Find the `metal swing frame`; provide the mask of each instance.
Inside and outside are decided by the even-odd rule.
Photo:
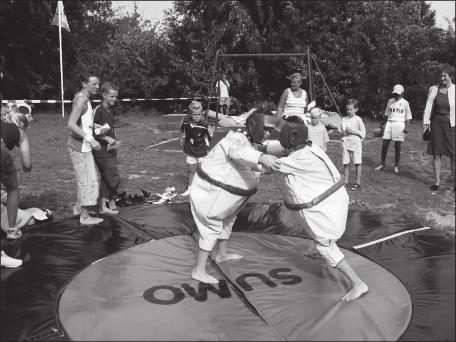
[[[220,73],[220,61],[224,58],[247,58],[270,57],[279,57],[277,58],[307,56],[308,85],[310,101],[315,100],[315,93],[312,69],[312,60],[322,78],[325,87],[328,91],[332,103],[335,107],[340,117],[341,115],[340,110],[319,66],[316,60],[315,56],[311,55],[310,48],[308,45],[306,53],[278,53],[236,54],[228,54],[220,53],[220,49],[216,51],[215,60],[210,84],[207,105],[207,111],[210,109],[211,99],[215,98],[217,102],[216,109],[216,120],[215,127],[217,130],[218,124],[218,120],[220,97],[220,88],[216,86],[217,78]],[[216,87],[218,91],[214,91]],[[205,115],[207,120],[207,112]],[[216,96],[212,96],[215,94],[216,92]]]

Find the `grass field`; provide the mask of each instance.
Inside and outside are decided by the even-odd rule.
[[[362,189],[355,192],[349,191],[350,199],[365,201],[368,205],[368,210],[387,215],[413,220],[420,224],[431,226],[443,230],[449,234],[454,234],[455,227],[453,182],[448,159],[444,158],[442,168],[442,190],[433,195],[429,189],[433,179],[431,157],[425,153],[426,144],[421,137],[421,122],[412,122],[406,141],[403,145],[400,173],[392,172],[394,148],[391,143],[387,161],[388,170],[379,172],[373,170],[379,161],[382,139],[372,137],[372,130],[379,125],[366,119],[365,124],[369,135],[364,143],[363,154]],[[116,132],[123,144],[118,153],[119,166],[124,188],[129,193],[140,193],[141,189],[161,194],[167,186],[175,186],[178,192],[186,190],[186,165],[178,144],[174,144],[172,149],[146,149],[147,146],[178,137],[176,118],[174,122],[165,122],[163,117],[141,113],[134,116],[118,116]],[[63,118],[58,114],[46,114],[34,113],[35,121],[31,123],[27,132],[32,144],[33,169],[31,173],[19,173],[20,193],[20,208],[36,207],[52,209],[56,220],[72,215],[72,206],[76,198],[74,177],[66,145],[68,134],[66,126],[67,118]],[[259,191],[249,200],[260,202],[281,202],[281,176],[274,174],[264,174],[260,182]],[[341,147],[338,141],[329,142],[328,153],[342,172],[341,157]],[[350,180],[355,177],[353,168]]]

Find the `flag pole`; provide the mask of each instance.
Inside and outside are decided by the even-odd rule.
[[[59,42],[60,62],[60,71],[61,91],[61,103],[62,117],[64,117],[64,98],[63,77],[63,68],[62,47],[62,32],[61,24],[62,6],[62,2],[58,1],[59,24]]]

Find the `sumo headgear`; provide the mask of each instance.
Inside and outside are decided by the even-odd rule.
[[[284,148],[289,149],[301,145],[307,144],[308,136],[308,129],[304,122],[301,118],[295,116],[293,117],[289,117],[285,122],[281,129],[280,134],[280,143]]]
[[[246,128],[249,138],[255,143],[262,143],[265,135],[264,130],[269,128],[272,129],[275,127],[275,120],[274,116],[258,113],[253,113],[247,118],[246,123]]]

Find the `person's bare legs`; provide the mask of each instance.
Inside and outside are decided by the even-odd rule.
[[[194,268],[191,275],[192,278],[199,281],[204,283],[215,284],[219,282],[218,280],[207,273],[206,268],[206,263],[210,253],[209,251],[201,250],[203,249],[199,248],[198,253],[197,260]]]
[[[435,180],[434,184],[436,185],[440,185],[440,181],[441,163],[441,155],[433,155],[433,167]]]
[[[106,205],[107,199],[106,197],[102,198],[104,197],[100,198],[99,212],[102,214],[112,214],[114,215],[119,213],[118,210],[111,208],[111,204],[109,208]]]
[[[362,165],[360,164],[355,164],[356,174],[356,183],[359,184],[361,183],[361,175]]]
[[[368,287],[366,283],[363,282],[344,258],[337,266],[337,267],[349,280],[351,284],[351,289],[340,299],[346,301],[350,301],[358,298],[362,295],[368,291]]]
[[[228,253],[228,240],[218,240],[217,251],[216,249],[215,258],[216,262],[221,262],[231,260],[238,260],[243,258],[243,256],[238,254],[232,253]]]
[[[344,164],[344,173],[345,183],[348,184],[350,171],[350,164]]]
[[[197,164],[188,164],[188,173],[187,171],[188,179],[188,189],[190,189],[197,167]]]
[[[115,210],[117,210],[116,201],[114,200],[109,200],[109,208]]]
[[[455,159],[451,157],[450,159],[451,163],[451,167],[453,178],[454,186],[456,186],[455,171]]]
[[[15,229],[16,231],[15,227],[17,222],[17,217],[19,198],[19,190],[17,189],[13,189],[15,190],[11,190],[7,191],[7,212],[9,228],[11,229]]]

